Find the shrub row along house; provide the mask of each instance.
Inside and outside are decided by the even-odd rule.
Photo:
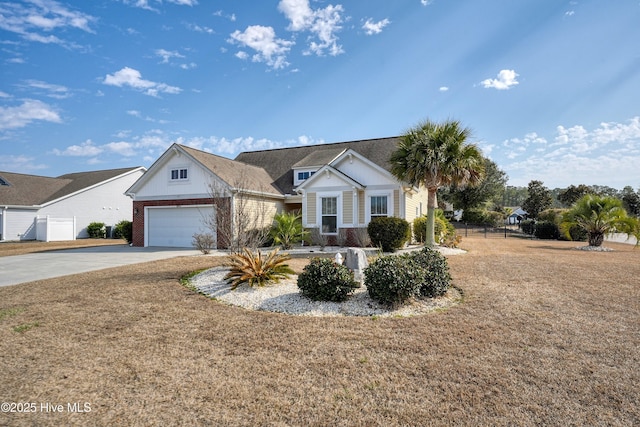
[[[131,199],[124,194],[125,190],[143,175],[146,169],[142,167],[128,168],[66,174],[55,178],[7,172],[0,172],[0,241],[27,240],[72,240],[89,236],[85,228],[92,222],[102,222],[111,226],[122,220],[129,220],[132,215]]]
[[[427,191],[399,181],[391,174],[390,155],[396,150],[399,137],[386,138],[248,152],[241,153],[233,160],[174,143],[126,193],[133,198],[133,245],[141,246],[191,247],[194,234],[215,231],[216,247],[225,249],[236,236],[229,234],[229,229],[257,229],[270,226],[275,212],[301,212],[303,227],[316,230],[320,235],[334,242],[340,234],[353,241],[357,229],[365,229],[371,219],[380,216],[394,216],[410,221],[426,212]]]

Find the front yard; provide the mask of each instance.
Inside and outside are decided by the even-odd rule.
[[[0,424],[19,425],[411,425],[640,425],[640,369],[640,283],[640,251],[631,245],[605,243],[616,251],[599,253],[572,250],[579,243],[471,237],[461,243],[470,253],[448,258],[454,283],[465,291],[465,301],[452,309],[410,318],[330,317],[319,318],[250,311],[209,300],[179,284],[180,276],[222,262],[222,258],[199,256],[160,261],[0,288],[0,394],[3,402],[37,402],[36,413],[0,413]],[[67,403],[89,403],[90,412],[70,413]],[[44,403],[63,404],[65,411],[52,413],[41,410]],[[305,261],[294,260],[296,271],[301,269]]]

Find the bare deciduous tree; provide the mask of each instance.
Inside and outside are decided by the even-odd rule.
[[[243,248],[255,249],[261,246],[266,242],[268,237],[273,215],[275,208],[271,209],[264,192],[248,190],[247,180],[244,176],[230,185],[215,181],[208,184],[209,194],[213,202],[213,213],[204,216],[203,223],[218,238],[218,247],[228,248],[232,253],[240,253]]]

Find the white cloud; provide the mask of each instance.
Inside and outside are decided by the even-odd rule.
[[[69,47],[77,47],[76,43],[68,42],[51,33],[58,30],[65,34],[70,29],[75,29],[90,33],[95,33],[91,26],[98,20],[94,17],[84,13],[72,10],[54,0],[30,0],[28,4],[12,3],[0,3],[0,29],[15,33],[27,40],[46,44],[53,43]]]
[[[8,94],[2,91],[0,91],[0,98],[11,98],[11,95]]]
[[[230,43],[238,43],[242,46],[249,47],[257,52],[251,57],[253,62],[264,62],[274,69],[280,69],[289,65],[286,60],[286,56],[294,42],[276,38],[274,28],[257,25],[249,26],[243,33],[238,30],[231,34]],[[241,51],[235,55],[242,59],[248,58],[249,55]]]
[[[168,2],[173,3],[178,5],[193,6],[197,5],[198,4],[197,0],[167,0]]]
[[[215,32],[212,28],[208,27],[203,27],[196,24],[186,24],[187,29],[191,30],[191,31],[203,33],[208,34],[214,34]]]
[[[288,29],[295,32],[304,31],[308,31],[316,37],[318,41],[312,40],[309,44],[309,49],[303,53],[308,54],[324,55],[325,51],[334,56],[344,53],[342,46],[338,44],[338,38],[336,35],[342,28],[340,24],[344,21],[342,14],[344,11],[342,5],[329,5],[323,9],[319,9],[313,10],[310,6],[308,0],[281,0],[277,8],[289,19],[290,23]]]
[[[449,87],[445,86],[441,86],[439,89],[440,92],[447,92],[449,89]]]
[[[64,86],[60,85],[52,84],[37,80],[26,80],[25,85],[30,88],[38,90],[43,90],[46,96],[57,99],[64,99],[69,98],[71,94],[68,88]]]
[[[429,5],[434,1],[432,0],[420,0],[422,5],[425,6]]]
[[[498,74],[496,79],[487,79],[482,81],[481,84],[486,88],[494,88],[500,90],[507,90],[512,86],[517,85],[520,83],[516,80],[519,75],[514,70],[502,69]]]
[[[163,49],[156,49],[155,52],[156,56],[158,56],[162,58],[162,63],[169,63],[172,58],[184,58],[185,56],[176,51],[170,51]]]
[[[135,149],[135,145],[129,142],[123,141],[117,142],[111,142],[103,145],[104,149],[105,149],[113,153],[121,155],[125,157],[131,157],[136,155],[137,153]]]
[[[103,84],[120,87],[128,86],[140,91],[147,95],[154,96],[158,96],[159,93],[176,94],[180,93],[182,89],[178,87],[170,86],[164,83],[160,83],[142,79],[140,71],[127,67],[125,67],[111,75],[107,74],[103,81]]]
[[[157,12],[157,10],[151,7],[149,4],[148,0],[123,0],[124,3],[131,6],[143,9]]]
[[[374,21],[370,18],[365,21],[362,27],[367,35],[377,34],[381,33],[383,28],[390,24],[390,20],[386,18],[382,20],[377,22],[372,22]]]
[[[152,7],[149,0],[122,0],[124,4],[130,5],[130,6],[152,11],[158,12],[158,9]],[[194,6],[198,4],[198,0],[165,0],[166,2],[178,5],[187,6]],[[155,3],[162,3],[162,0],[155,0]]]
[[[558,126],[552,143],[548,144],[546,139],[535,133],[526,134],[524,138],[514,138],[502,143],[507,149],[503,153],[507,159],[520,158],[517,162],[504,165],[503,169],[507,172],[513,185],[526,185],[530,179],[541,179],[551,187],[565,187],[572,184],[600,184],[606,181],[621,188],[626,185],[638,186],[638,164],[640,164],[640,116],[636,116],[624,123],[606,122],[591,130],[581,125],[568,127]]]
[[[53,149],[53,153],[58,156],[86,157],[97,156],[95,155],[101,154],[104,150],[99,147],[94,145],[90,139],[79,145],[72,145],[61,151],[57,149]]]
[[[192,69],[197,67],[197,64],[193,62],[189,62],[191,63],[186,63],[180,64],[180,68],[183,69],[187,70]]]
[[[51,106],[38,100],[26,99],[21,105],[13,107],[0,107],[0,130],[24,127],[34,121],[45,121],[55,123],[61,123],[62,119],[56,110]]]
[[[0,170],[22,172],[36,170],[46,169],[48,167],[43,164],[36,164],[32,163],[34,158],[21,155],[17,156],[13,155],[3,155],[0,159]]]

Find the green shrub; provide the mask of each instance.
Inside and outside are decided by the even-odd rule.
[[[127,241],[128,243],[132,243],[132,221],[122,220],[115,225],[113,233],[113,237],[123,239]]]
[[[247,283],[251,288],[253,285],[262,286],[288,278],[290,274],[296,274],[285,262],[291,258],[288,254],[279,254],[279,248],[268,253],[265,258],[259,250],[255,253],[247,248],[243,248],[243,252],[234,254],[230,256],[231,270],[225,275],[224,279],[232,285],[231,289],[235,290],[240,284]]]
[[[421,296],[431,298],[443,295],[449,289],[451,280],[448,264],[445,257],[435,249],[425,248],[419,251],[397,256],[384,256],[379,258],[364,270],[366,287],[371,298],[383,304],[392,305],[398,305],[402,304],[411,298]]]
[[[104,223],[100,222],[91,222],[87,227],[87,232],[90,238],[104,238],[106,233],[106,228]]]
[[[558,209],[550,208],[552,209],[547,209],[543,211],[538,214],[537,221],[545,221],[552,222],[559,225],[562,219],[562,214],[568,210],[566,209]]]
[[[464,209],[461,220],[465,223],[473,225],[484,225],[487,219],[484,210],[474,209]]]
[[[480,226],[495,227],[499,227],[504,224],[505,216],[503,212],[492,211],[476,209],[469,210],[464,210],[461,220],[468,224]]]
[[[377,217],[372,219],[367,228],[370,237],[373,245],[381,247],[384,252],[392,252],[403,247],[405,243],[409,241],[411,237],[411,231],[409,223],[404,219],[393,217]]]
[[[485,214],[485,225],[489,226],[490,227],[500,227],[504,225],[505,217],[504,213],[500,212],[492,211],[486,211]]]
[[[527,219],[522,221],[521,220],[520,226],[522,230],[525,234],[533,235],[535,231],[535,221],[531,219]]]
[[[421,243],[425,243],[427,217],[423,215],[414,219],[412,224],[413,226],[413,232],[416,242]]]
[[[556,223],[549,221],[539,221],[535,223],[535,227],[534,234],[536,238],[543,239],[549,239],[556,240],[559,238],[560,234],[558,226]]]
[[[301,215],[294,213],[276,213],[274,217],[274,223],[270,232],[270,236],[275,244],[281,245],[283,249],[291,249],[292,245],[303,240],[305,231],[302,225]]]
[[[359,286],[355,281],[352,273],[346,266],[335,263],[332,259],[326,258],[313,258],[298,277],[297,284],[303,296],[318,301],[329,301],[338,302],[345,301],[355,288]]]
[[[574,225],[569,228],[569,234],[572,241],[587,241],[588,239],[588,232],[583,227],[576,225]]]
[[[369,296],[374,300],[382,304],[396,306],[404,303],[411,298],[419,295],[422,284],[415,269],[411,268],[405,255],[395,256],[381,256],[372,263],[364,270],[365,282]]]
[[[449,271],[449,267],[445,256],[439,252],[427,247],[418,252],[411,253],[408,257],[412,268],[420,271],[421,281],[420,296],[432,298],[440,296],[445,294],[450,287],[451,277]]]

